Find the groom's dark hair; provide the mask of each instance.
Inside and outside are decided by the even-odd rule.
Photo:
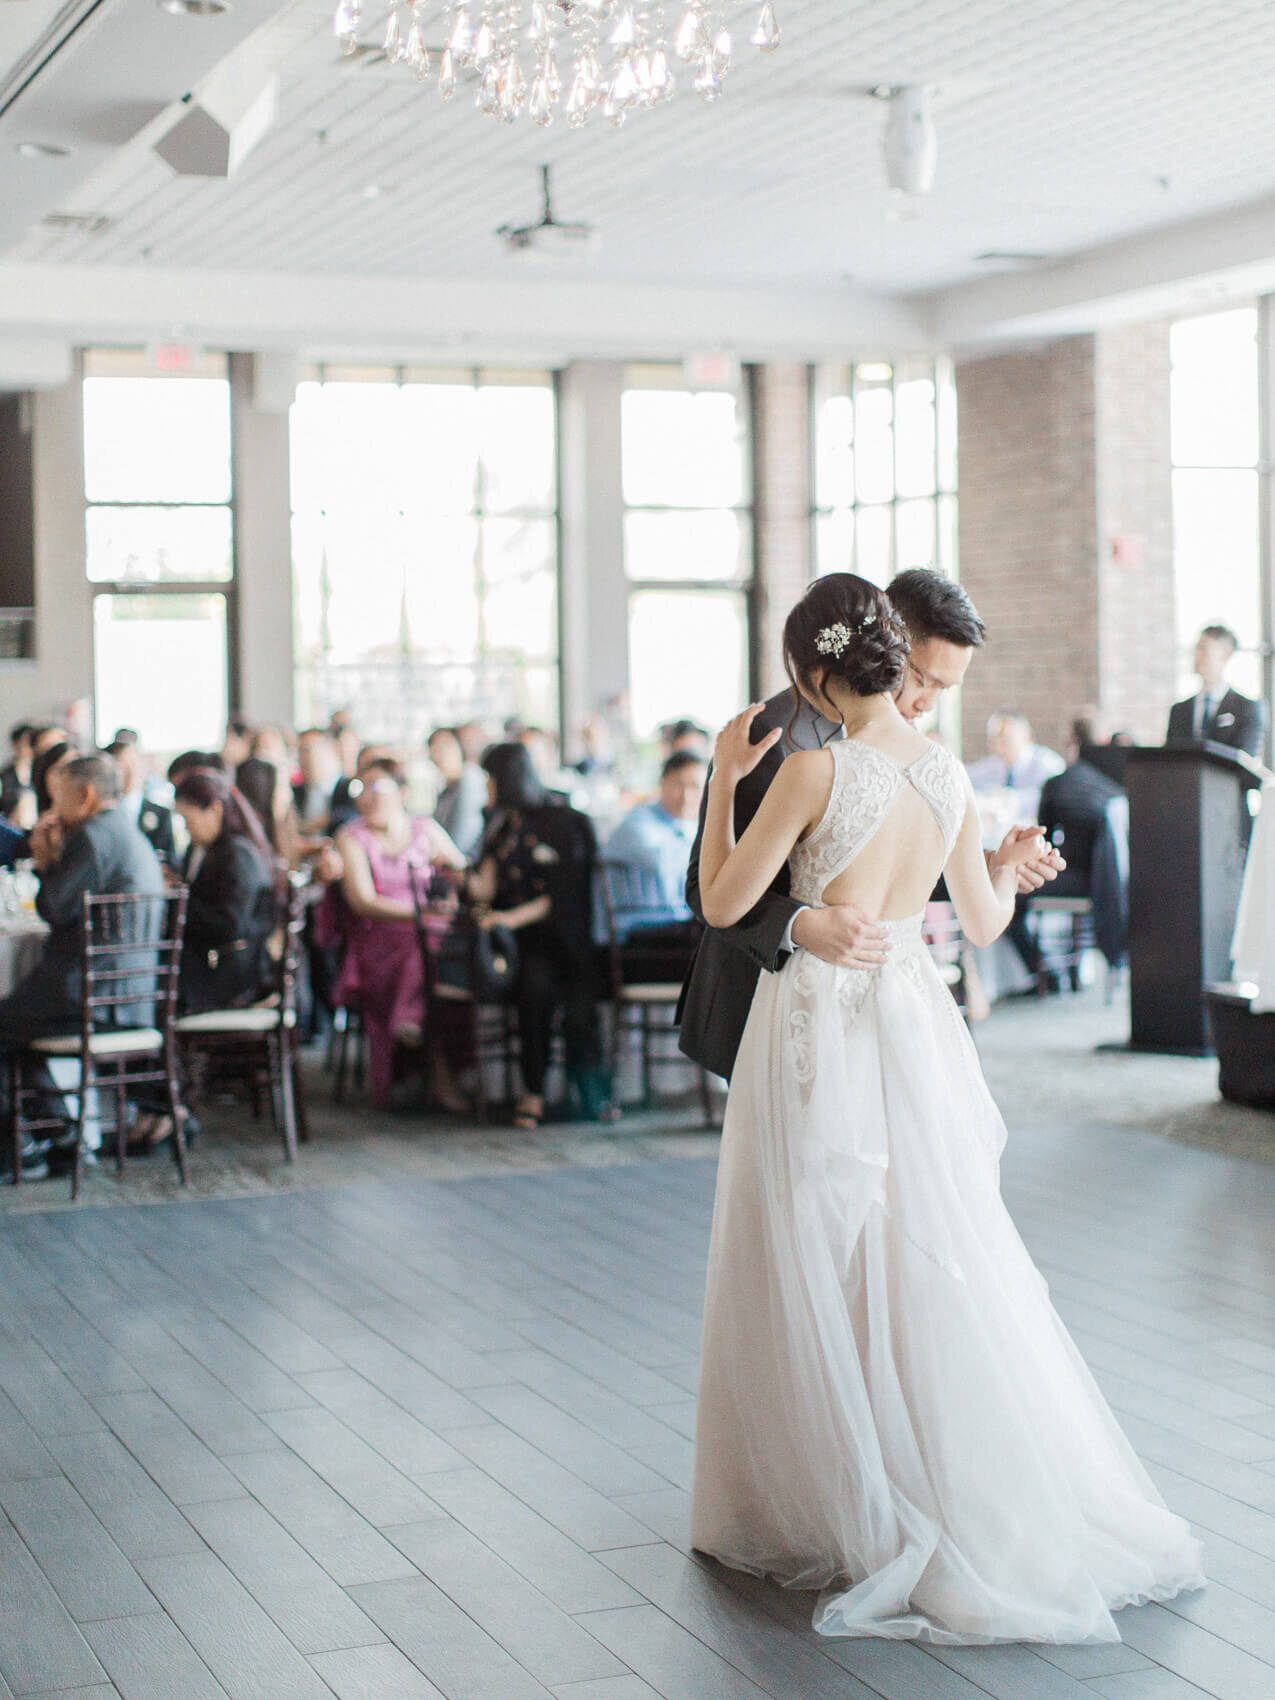
[[[897,575],[886,588],[886,596],[904,624],[914,645],[938,639],[962,648],[976,648],[982,646],[986,629],[968,595],[960,585],[931,569],[910,569]]]

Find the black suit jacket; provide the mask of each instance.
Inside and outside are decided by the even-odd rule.
[[[1123,788],[1082,758],[1043,785],[1037,817],[1047,837],[1061,852],[1068,866],[1043,893],[1045,897],[1087,897],[1092,901],[1095,938],[1111,966],[1123,961],[1128,942],[1128,803]]]
[[[705,928],[683,987],[678,1012],[680,1049],[687,1055],[724,1078],[731,1075],[760,971],[776,972],[789,958],[782,945],[789,923],[803,906],[789,896],[789,876],[786,862],[765,895],[736,925],[725,929]],[[736,840],[745,832],[785,756],[781,739],[737,786],[734,805]],[[773,728],[786,725],[794,707],[791,690],[770,700],[752,725],[752,742],[759,742]],[[707,804],[706,786],[687,874],[686,900],[694,915],[703,923],[699,892],[698,868]]]
[[[250,842],[225,830],[207,850],[189,887],[180,981],[181,1005],[188,1012],[237,1006],[259,996],[270,976],[266,944],[275,921],[271,870]]]
[[[1171,707],[1165,743],[1176,744],[1209,741],[1241,750],[1255,757],[1260,753],[1265,727],[1265,709],[1262,703],[1249,698],[1234,690],[1227,690],[1203,730],[1202,738],[1197,738],[1194,728],[1196,698],[1192,697]]]
[[[135,825],[115,808],[107,808],[68,834],[58,860],[43,873],[36,903],[37,911],[51,928],[39,965],[13,995],[61,1006],[70,1019],[78,1014],[81,991],[81,959],[83,895],[163,892],[162,873],[153,849]],[[144,994],[153,984],[154,954],[144,950],[122,954],[115,968],[137,967],[139,1002],[136,1010],[121,1009],[115,1013],[117,1025],[148,1024],[152,1012]]]

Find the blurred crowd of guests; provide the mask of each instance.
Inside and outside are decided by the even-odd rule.
[[[601,716],[584,728],[580,761],[565,766],[551,733],[511,721],[499,731],[474,723],[435,728],[423,749],[408,751],[361,739],[347,713],[298,734],[233,719],[218,750],[187,750],[160,769],[129,728],[120,728],[103,751],[85,752],[60,725],[26,724],[12,728],[12,758],[0,774],[0,866],[32,856],[48,885],[67,825],[83,804],[84,761],[91,758],[92,813],[106,815],[130,846],[133,889],[148,888],[137,868],[189,887],[180,1002],[185,1013],[250,1004],[268,988],[288,871],[308,876],[303,1018],[306,1035],[321,1039],[338,1011],[353,1012],[362,1031],[371,1096],[379,1107],[463,1109],[473,1063],[473,1028],[455,1002],[434,996],[440,955],[462,912],[479,929],[501,928],[516,939],[517,975],[508,992],[518,1025],[522,1090],[513,1108],[518,1125],[533,1127],[546,1115],[545,1084],[554,1024],[561,1023],[573,1110],[604,1121],[615,1116],[597,1007],[605,990],[608,918],[598,895],[607,869],[629,867],[645,881],[643,925],[693,934],[683,888],[707,768],[709,733],[686,719],[664,729],[656,787],[635,792],[612,755]],[[68,981],[56,1018],[73,1019],[73,989]],[[29,1026],[9,1035],[13,1045],[30,1038]]]
[[[1126,957],[1128,917],[1128,805],[1122,783],[1123,765],[1119,752],[1135,743],[1130,733],[1107,727],[1095,712],[1076,716],[1065,755],[1036,742],[1028,717],[1017,710],[994,713],[988,724],[988,755],[967,765],[971,781],[979,797],[989,843],[1005,821],[1038,821],[1069,864],[1046,894],[1045,906],[1062,898],[1085,898],[1091,903],[1094,940],[1112,968],[1122,965]],[[1235,633],[1223,625],[1209,625],[1199,635],[1191,659],[1199,684],[1196,692],[1171,708],[1165,732],[1165,744],[1217,744],[1255,758],[1261,753],[1265,729],[1265,706],[1230,686],[1226,675],[1239,645]],[[1039,899],[1021,898],[1006,936],[1018,954],[1036,993],[1059,990],[1061,977],[1050,961],[1047,936],[1038,924]]]
[[[232,719],[219,749],[186,751],[161,768],[129,728],[119,728],[103,750],[88,749],[65,725],[40,722],[13,727],[11,760],[0,770],[0,869],[29,859],[39,879],[38,909],[52,930],[40,969],[0,1003],[0,1053],[25,1044],[39,1032],[72,1031],[78,1020],[78,905],[84,892],[145,891],[181,881],[189,890],[180,994],[185,1013],[252,1004],[271,986],[289,875],[305,874],[307,905],[302,1019],[309,1038],[321,1038],[339,1012],[355,1016],[363,1032],[372,1100],[379,1106],[465,1108],[474,1064],[474,1029],[456,1000],[439,996],[441,964],[461,926],[515,940],[516,969],[506,990],[518,1026],[521,1088],[512,1112],[521,1127],[543,1119],[551,1037],[560,1024],[573,1112],[605,1120],[615,1116],[598,1012],[617,947],[656,978],[675,978],[693,950],[697,930],[683,893],[711,751],[709,732],[688,719],[663,727],[656,771],[639,785],[606,717],[596,714],[579,731],[579,758],[564,764],[552,733],[518,722],[438,726],[419,750],[363,740],[347,712],[298,733]],[[1128,901],[1128,816],[1116,752],[1132,739],[1078,716],[1065,755],[1038,744],[1026,715],[1008,710],[991,717],[987,755],[969,765],[989,842],[998,842],[1007,824],[1038,819],[1069,864],[1047,897],[1083,897],[1091,903],[1094,940],[1114,966],[1124,960]],[[1215,625],[1202,631],[1193,656],[1200,690],[1171,710],[1169,741],[1216,742],[1256,755],[1264,733],[1264,708],[1227,684],[1235,634]],[[1022,898],[1009,936],[1035,991],[1058,989],[1035,899]]]

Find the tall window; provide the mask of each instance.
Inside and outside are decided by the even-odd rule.
[[[930,566],[954,578],[957,572],[956,459],[956,394],[951,361],[933,361],[867,362],[821,366],[814,372],[814,481],[813,526],[815,575],[850,570],[883,586],[897,571]]]
[[[1233,628],[1242,646],[1230,670],[1231,680],[1245,694],[1261,696],[1261,579],[1258,501],[1259,424],[1257,310],[1245,307],[1180,321],[1171,328],[1171,435],[1175,581],[1180,691],[1186,696],[1199,687],[1192,671],[1192,648],[1203,625],[1222,623]]]
[[[717,728],[747,700],[749,688],[749,594],[753,573],[751,475],[747,445],[747,409],[740,391],[688,389],[680,366],[640,365],[627,369],[621,419],[625,567],[629,583],[628,614],[631,713],[636,736],[646,740],[664,723],[687,716],[710,728]]]
[[[133,726],[148,746],[160,752],[219,746],[224,729],[228,698],[228,638],[234,577],[230,397],[225,356],[203,355],[193,376],[150,376],[143,353],[93,350],[86,355],[83,387],[87,570],[93,593],[96,736],[103,742],[120,726]]]
[[[292,494],[299,724],[322,722],[337,708],[352,708],[357,723],[380,736],[415,740],[437,721],[517,715],[554,729],[558,724],[556,422],[552,377],[547,373],[327,368],[299,386],[292,414]]]

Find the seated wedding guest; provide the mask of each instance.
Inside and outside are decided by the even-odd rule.
[[[191,838],[182,874],[189,888],[179,987],[183,1013],[243,1006],[255,1001],[269,985],[272,973],[266,945],[276,920],[271,849],[258,819],[223,772],[205,770],[187,772],[176,785],[175,804]]]
[[[14,826],[6,820],[0,819],[0,868],[12,868],[29,855],[30,834]]]
[[[224,771],[224,762],[220,753],[195,750],[188,750],[173,758],[166,771],[166,776],[170,785],[175,787],[185,773],[198,770]]]
[[[302,839],[318,840],[326,836],[330,830],[336,790],[342,776],[340,755],[335,741],[322,728],[312,728],[301,733],[298,739],[299,780],[291,787]]]
[[[106,748],[117,768],[121,790],[118,806],[139,828],[152,845],[162,862],[173,865],[176,855],[172,810],[160,803],[149,800],[146,790],[147,765],[138,741],[121,741],[118,737]]]
[[[578,776],[561,765],[558,738],[540,726],[526,725],[516,735],[516,740],[528,750],[536,773],[545,789],[546,798],[551,802],[568,804]]]
[[[692,915],[685,899],[686,874],[707,772],[705,760],[685,750],[669,756],[663,764],[657,797],[633,807],[607,841],[603,854],[606,861],[624,863],[650,874],[652,895],[658,894],[660,909],[643,918],[647,924],[689,923]]]
[[[425,1084],[409,1075],[395,1092],[396,1045],[417,1053],[428,1037],[432,1093],[439,1107],[458,1112],[467,1107],[456,1080],[470,1062],[469,1037],[450,1006],[442,1003],[427,1012],[424,949],[435,949],[451,921],[445,906],[429,902],[432,870],[440,866],[458,871],[465,865],[463,856],[435,820],[409,815],[404,802],[405,775],[401,765],[389,758],[374,758],[363,765],[357,819],[341,829],[335,842],[342,864],[342,893],[347,910],[346,950],[336,995],[339,1002],[356,999],[366,1040],[371,1098],[378,1107],[415,1107]],[[422,902],[424,939],[417,931],[417,892]]]
[[[81,754],[74,746],[64,740],[45,747],[31,764],[31,786],[36,795],[36,808],[40,810],[37,819],[43,819],[54,805],[54,791],[59,772]]]
[[[348,779],[355,775],[361,741],[357,730],[348,711],[341,711],[331,717],[327,731],[336,745],[340,759],[342,774]]]
[[[545,1116],[544,1086],[555,1012],[562,1009],[568,1079],[589,1118],[610,1121],[617,1117],[603,1063],[592,936],[592,885],[597,847],[591,822],[576,810],[551,799],[523,743],[505,742],[489,748],[482,759],[489,786],[489,820],[469,886],[471,897],[492,907],[485,921],[504,925],[518,934],[519,970],[514,999],[518,1025],[523,1092],[515,1107],[514,1125],[528,1130],[537,1127]]]
[[[35,905],[50,931],[36,969],[0,1002],[0,1055],[23,1049],[34,1037],[78,1031],[80,1017],[82,916],[84,894],[161,893],[164,881],[154,851],[131,821],[116,806],[120,784],[114,763],[104,753],[73,757],[59,773],[51,809],[31,832],[31,852],[41,882]],[[146,1025],[152,1016],[146,971],[149,953],[138,952],[138,1007],[115,1011],[116,1026]],[[50,1141],[33,1142],[23,1156],[24,1174],[48,1173]],[[0,1065],[0,1101],[8,1114],[8,1070]],[[122,955],[118,967],[132,970],[132,959]],[[37,1065],[32,1065],[27,1080],[36,1083]],[[42,1084],[55,1092],[46,1070]]]
[[[1265,725],[1265,706],[1227,686],[1226,674],[1239,642],[1234,632],[1223,625],[1210,625],[1201,632],[1194,651],[1193,668],[1201,683],[1196,695],[1172,706],[1166,736],[1166,743],[1201,743],[1206,741],[1226,745],[1256,757],[1261,749]]]
[[[222,764],[228,772],[234,773],[240,763],[248,759],[252,752],[253,727],[246,720],[237,717],[231,719],[228,723],[221,751]]]
[[[974,790],[1006,789],[1017,793],[1017,807],[1023,824],[1033,823],[1041,786],[1045,780],[1061,772],[1066,764],[1058,753],[1034,742],[1030,723],[1025,715],[1016,711],[1002,711],[991,716],[988,723],[989,755],[968,765],[967,770]]]
[[[576,771],[586,776],[599,772],[610,772],[614,764],[612,732],[606,717],[599,712],[586,717],[580,725],[579,734],[582,755],[573,765]]]
[[[1102,743],[1094,719],[1080,716],[1073,723],[1066,770],[1044,782],[1037,816],[1046,838],[1059,850],[1067,865],[1047,891],[1050,897],[1089,897],[1093,906],[1094,937],[1111,967],[1122,964],[1126,951],[1128,915],[1128,800],[1123,788],[1084,758],[1082,752]]]
[[[443,782],[435,802],[434,817],[465,856],[473,856],[483,833],[483,818],[487,792],[486,777],[479,764],[466,761],[456,729],[441,726],[431,734],[428,741],[428,753]]]
[[[10,733],[11,759],[0,771],[0,814],[6,819],[12,818],[21,806],[24,797],[31,797],[28,826],[34,824],[34,801],[31,784],[31,768],[33,757],[33,738],[36,728],[29,723],[23,722],[12,727]]]
[[[681,718],[661,727],[661,742],[665,758],[671,754],[692,753],[707,762],[711,754],[712,741],[708,732],[691,719]]]
[[[31,781],[38,819],[48,814],[53,805],[52,790],[52,777],[59,768],[79,754],[62,733],[57,741],[46,744],[35,755],[32,762]]]
[[[482,756],[492,741],[487,729],[476,720],[459,723],[455,728],[455,734],[460,744],[465,762],[481,766]]]
[[[359,817],[358,798],[362,788],[364,774],[370,765],[385,760],[398,764],[397,754],[385,744],[365,744],[357,750],[352,771],[337,782],[334,792],[329,831],[334,833],[342,826]]]
[[[286,772],[264,757],[252,755],[239,765],[234,774],[235,787],[247,801],[259,819],[274,855],[290,867],[297,865],[300,855],[300,837],[291,783]]]

